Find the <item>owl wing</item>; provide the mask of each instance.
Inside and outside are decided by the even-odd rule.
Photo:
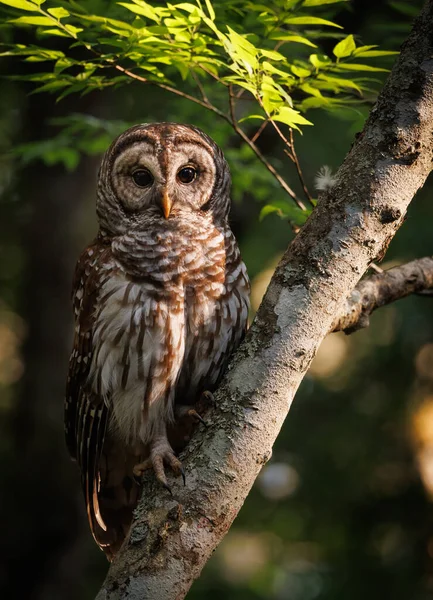
[[[111,249],[97,241],[88,247],[80,257],[75,270],[72,295],[75,320],[75,331],[72,354],[70,358],[65,401],[65,433],[67,446],[71,457],[78,462],[81,473],[81,480],[91,529],[94,536],[98,529],[105,531],[106,527],[100,514],[98,498],[98,466],[103,445],[108,417],[108,410],[102,398],[95,395],[87,384],[93,351],[92,338],[92,328],[99,289],[103,283],[102,278],[110,277],[110,268],[101,269],[102,265],[106,266]]]

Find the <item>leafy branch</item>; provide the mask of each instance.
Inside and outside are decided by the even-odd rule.
[[[5,45],[1,57],[15,56],[31,63],[52,63],[52,67],[39,73],[14,77],[32,81],[36,86],[35,92],[49,92],[55,94],[59,100],[73,93],[83,94],[135,81],[144,84],[151,84],[203,107],[225,120],[268,170],[291,199],[269,207],[283,216],[298,222],[310,211],[275,167],[263,154],[255,142],[270,123],[284,144],[284,151],[294,165],[305,197],[310,206],[315,205],[296,153],[293,132],[314,124],[303,115],[314,108],[336,111],[361,105],[374,91],[375,80],[364,75],[387,70],[357,61],[396,54],[373,46],[357,46],[352,35],[344,36],[339,25],[327,18],[311,15],[309,11],[341,3],[345,0],[272,0],[267,6],[246,0],[225,3],[208,0],[155,6],[142,0],[112,4],[106,17],[89,13],[88,7],[73,0],[67,2],[59,0],[52,7],[50,0],[1,0],[8,27],[34,27],[37,41],[53,37],[70,38],[70,44],[65,51],[45,47],[40,43]],[[315,42],[326,34],[337,39],[332,58],[320,52]],[[264,121],[256,133],[249,136],[239,124],[257,119]],[[208,94],[204,86],[209,79],[218,82]],[[225,87],[229,97],[224,102],[219,91]],[[87,53],[87,58],[78,58],[77,47]],[[293,216],[295,208],[305,214]]]

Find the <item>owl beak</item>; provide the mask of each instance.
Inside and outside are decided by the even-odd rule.
[[[172,203],[170,199],[166,190],[164,190],[163,195],[161,201],[161,205],[165,219],[169,217],[171,211],[172,205]]]

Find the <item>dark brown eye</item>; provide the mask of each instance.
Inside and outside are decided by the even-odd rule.
[[[148,187],[153,183],[154,179],[152,175],[149,170],[145,169],[137,169],[132,175],[135,184],[139,187]]]
[[[184,184],[188,184],[192,182],[196,178],[197,174],[196,168],[189,166],[186,167],[183,167],[177,174],[177,178],[180,182]]]

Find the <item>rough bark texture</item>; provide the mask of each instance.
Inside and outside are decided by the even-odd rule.
[[[344,331],[347,335],[360,329],[369,326],[369,315],[378,308],[414,293],[421,293],[433,289],[433,258],[425,257],[374,275],[362,280],[355,288],[347,299],[342,312],[332,325],[331,331]]]
[[[186,487],[178,480],[173,482],[173,498],[157,484],[151,474],[145,478],[143,498],[137,510],[130,538],[112,565],[97,600],[161,600],[182,599],[235,518],[261,468],[270,458],[273,444],[289,409],[295,393],[321,342],[332,327],[335,316],[343,311],[344,303],[371,262],[381,256],[404,219],[408,205],[416,192],[423,184],[432,167],[433,79],[433,0],[429,0],[413,29],[369,119],[338,172],[336,186],[321,198],[314,213],[286,252],[277,269],[247,337],[236,356],[216,396],[217,406],[207,416],[210,426],[206,429],[201,426],[182,457],[186,473]]]

